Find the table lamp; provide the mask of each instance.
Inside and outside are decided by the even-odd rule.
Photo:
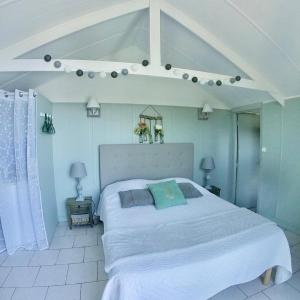
[[[77,188],[77,196],[76,201],[84,201],[84,198],[82,194],[82,187],[80,182],[83,177],[87,176],[86,167],[85,169],[85,164],[81,162],[76,162],[72,164],[70,170],[70,175],[71,177],[76,179],[77,183],[76,190]]]
[[[204,182],[204,187],[206,188],[210,188],[209,182],[210,178],[210,173],[214,168],[215,170],[215,166],[214,159],[211,157],[205,157],[207,158],[203,158],[201,162],[201,169],[203,169],[205,173]]]

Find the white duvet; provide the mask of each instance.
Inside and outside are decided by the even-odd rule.
[[[271,267],[277,266],[275,281],[280,283],[290,278],[291,274],[291,263],[289,246],[283,232],[275,224],[264,218],[245,209],[241,209],[217,197],[198,185],[186,179],[176,178],[176,182],[191,182],[204,196],[200,198],[189,199],[187,205],[173,207],[156,211],[155,206],[146,206],[121,209],[118,191],[140,188],[145,188],[147,184],[155,181],[143,180],[133,180],[115,183],[107,187],[103,192],[98,211],[104,223],[105,232],[102,238],[105,252],[105,266],[110,278],[103,295],[103,300],[179,300],[183,299],[198,300],[207,299],[227,287],[254,279]]]

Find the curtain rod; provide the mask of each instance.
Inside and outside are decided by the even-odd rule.
[[[16,93],[14,92],[8,92],[4,91],[3,94],[7,95],[12,96]],[[25,92],[21,91],[19,92],[25,94],[23,95],[28,95],[28,92]]]
[[[0,94],[3,94],[5,96],[14,96],[16,92],[17,91],[11,92],[3,90],[0,90]],[[23,95],[21,96],[25,95],[28,96],[31,90],[28,92],[23,91],[19,90],[18,91],[20,96]],[[37,95],[37,94],[34,90],[33,92],[33,96],[36,97]]]

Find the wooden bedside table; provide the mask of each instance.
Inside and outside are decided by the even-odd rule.
[[[209,187],[211,188],[207,188],[208,191],[214,194],[219,197],[220,197],[221,191],[222,190],[218,187],[212,185],[212,186]]]
[[[67,216],[70,230],[71,228],[72,230],[73,223],[72,219],[72,215],[88,215],[88,221],[83,223],[77,224],[78,225],[83,225],[90,224],[92,228],[93,226],[93,203],[92,198],[93,197],[89,196],[84,198],[84,201],[76,201],[76,197],[69,198],[66,200]]]

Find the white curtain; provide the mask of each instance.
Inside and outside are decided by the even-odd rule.
[[[17,90],[13,94],[0,90],[0,215],[3,234],[5,243],[8,254],[13,254],[18,248],[33,249],[46,249],[48,245],[43,216],[39,184],[36,143],[36,95],[32,89],[27,93]],[[0,241],[1,239],[1,229],[0,231]]]

